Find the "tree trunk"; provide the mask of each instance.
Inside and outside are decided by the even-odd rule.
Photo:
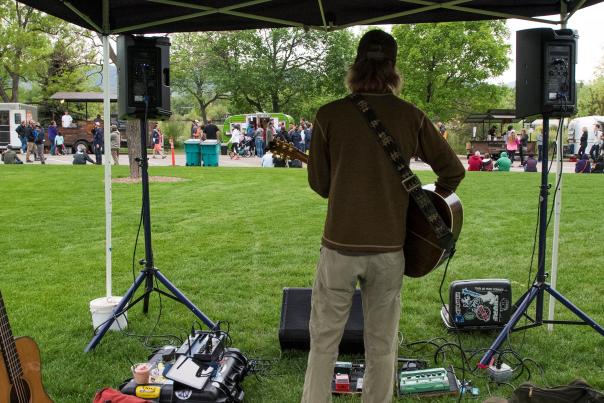
[[[130,171],[130,177],[134,179],[139,178],[141,173],[140,168],[136,159],[141,157],[141,146],[140,121],[137,119],[130,119],[126,121],[127,127],[126,135],[128,147],[128,152]]]
[[[10,103],[11,102],[16,103],[18,102],[19,94],[19,84],[20,78],[18,74],[12,73],[9,75],[11,76],[12,84],[12,94]]]
[[[199,102],[200,112],[203,125],[207,124],[207,105],[206,105],[201,102]]]
[[[274,92],[271,96],[272,104],[272,108],[273,106],[272,112],[276,113],[280,112],[280,107],[278,94],[274,94]]]

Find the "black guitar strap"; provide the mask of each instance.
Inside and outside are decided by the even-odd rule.
[[[455,242],[451,232],[436,209],[432,201],[426,192],[423,191],[421,182],[404,161],[400,147],[391,135],[389,135],[386,129],[373,110],[368,102],[362,95],[353,93],[347,96],[363,116],[371,130],[376,134],[376,138],[400,175],[402,185],[409,194],[432,227],[438,241],[441,247],[448,250],[453,248]]]

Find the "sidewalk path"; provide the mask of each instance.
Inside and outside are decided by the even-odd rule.
[[[255,157],[241,158],[238,160],[232,160],[230,157],[221,155],[219,159],[219,165],[222,167],[260,167],[260,158]],[[46,155],[46,160],[47,164],[52,164],[65,165],[72,164],[73,159],[72,155],[56,156]],[[155,158],[149,157],[149,166],[153,167],[158,166],[171,166],[171,158],[168,154],[165,159]],[[420,161],[418,162],[412,160],[410,166],[412,170],[416,171],[430,170],[429,165]],[[175,154],[175,162],[177,166],[186,166],[186,161],[185,154]],[[574,173],[575,162],[563,162],[563,172],[568,173]],[[523,172],[523,168],[519,166],[519,162],[517,160],[511,169],[512,172]],[[120,155],[120,165],[128,165],[128,155]],[[465,167],[467,168],[467,161],[465,156],[458,156]],[[552,173],[556,171],[555,162],[552,168]],[[539,172],[542,166],[539,163]],[[89,156],[94,160],[94,155]],[[190,167],[194,169],[195,167]]]

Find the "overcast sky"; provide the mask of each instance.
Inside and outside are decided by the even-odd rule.
[[[567,27],[578,31],[579,36],[578,45],[578,57],[576,69],[576,81],[589,81],[593,79],[595,68],[604,62],[604,31],[602,22],[604,18],[604,3],[597,4],[580,10],[572,16]],[[539,24],[527,21],[514,19],[506,21],[510,31],[510,42],[512,46],[512,51],[510,56],[512,60],[508,70],[500,77],[495,80],[498,82],[509,83],[515,81],[515,45],[516,31],[526,29],[541,27],[548,27],[556,29],[560,28],[559,26],[544,24]]]

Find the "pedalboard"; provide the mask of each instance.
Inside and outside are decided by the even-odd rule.
[[[180,347],[166,346],[156,351],[149,359],[150,374],[148,382],[144,384],[136,383],[134,379],[127,380],[119,389],[122,393],[139,397],[155,403],[219,403],[226,402],[239,403],[243,402],[244,392],[241,385],[250,368],[248,360],[238,349],[227,347],[227,334],[223,332],[193,331]]]

